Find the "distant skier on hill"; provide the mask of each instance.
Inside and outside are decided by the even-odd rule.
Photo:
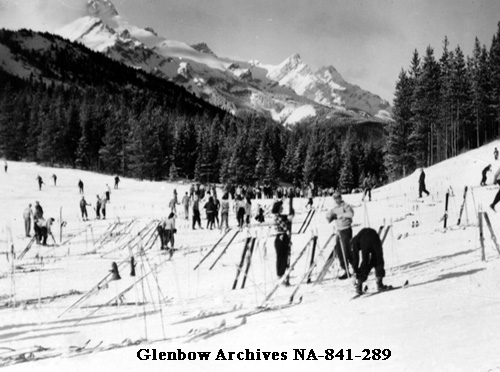
[[[494,159],[497,160],[498,160],[499,152],[497,148],[495,146],[494,151]]]
[[[88,216],[86,206],[91,206],[91,204],[87,203],[84,196],[83,195],[80,201],[80,208],[83,222],[88,220]]]
[[[80,179],[78,183],[79,192],[80,194],[84,194],[84,184],[82,180]]]
[[[42,188],[42,186],[44,183],[42,178],[39,174],[36,179],[37,179],[39,187],[39,190],[43,189]]]
[[[55,187],[57,182],[57,178],[56,174],[53,174],[52,176],[54,184]]]
[[[383,279],[385,276],[384,262],[382,244],[378,234],[373,228],[364,228],[352,239],[351,244],[352,266],[354,273],[354,283],[356,294],[362,294],[363,292],[362,285],[366,280],[372,268],[375,268],[376,282],[378,291],[383,291],[391,288],[383,284]]]
[[[426,176],[423,168],[421,168],[421,173],[419,179],[419,198],[423,197],[422,196],[423,191],[424,192],[428,195],[430,195],[429,191],[426,189],[425,178]]]
[[[118,187],[120,180],[119,176],[117,176],[119,175],[115,176],[114,181],[114,189],[118,189]]]
[[[487,173],[491,171],[491,164],[490,164],[482,170],[482,177],[480,185],[482,186],[486,186],[487,174]]]

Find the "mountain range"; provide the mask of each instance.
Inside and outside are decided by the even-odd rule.
[[[78,42],[113,59],[133,67],[138,68],[173,82],[215,106],[222,108],[236,115],[243,112],[260,112],[283,124],[293,124],[305,118],[337,112],[343,112],[354,117],[377,118],[384,120],[391,120],[391,107],[389,103],[378,96],[350,83],[346,82],[333,66],[323,67],[314,73],[298,54],[294,54],[278,65],[268,65],[257,60],[237,61],[217,56],[204,42],[192,46],[180,41],[175,41],[159,35],[150,27],[143,28],[135,26],[120,16],[114,5],[108,0],[88,0],[85,15],[59,29],[55,33],[72,41]]]

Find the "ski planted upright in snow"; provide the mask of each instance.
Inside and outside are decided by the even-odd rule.
[[[443,218],[444,222],[444,226],[445,230],[447,228],[448,210],[448,206],[450,193],[448,192],[446,193],[445,204],[445,210]]]
[[[236,289],[239,277],[242,270],[250,243],[252,239],[253,238],[249,236],[248,238],[247,236],[245,243],[242,253],[241,260],[237,268],[237,271],[236,276],[233,283],[232,290]]]
[[[468,188],[468,186],[465,186],[464,190],[463,201],[461,205],[460,212],[459,210],[459,215],[457,225],[460,225],[461,221],[461,217],[465,206],[466,204],[466,199]]]

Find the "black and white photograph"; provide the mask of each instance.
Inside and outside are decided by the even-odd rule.
[[[500,0],[183,0],[0,0],[0,175],[0,370],[10,371],[228,371],[500,372],[500,175]]]

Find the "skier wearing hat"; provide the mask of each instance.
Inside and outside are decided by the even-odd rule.
[[[335,246],[335,251],[341,267],[342,271],[339,275],[339,279],[345,279],[349,276],[348,263],[351,263],[351,255],[350,242],[352,238],[352,221],[354,214],[353,208],[343,200],[340,192],[336,191],[333,196],[336,205],[327,213],[327,219],[329,223],[335,221],[337,230]]]

